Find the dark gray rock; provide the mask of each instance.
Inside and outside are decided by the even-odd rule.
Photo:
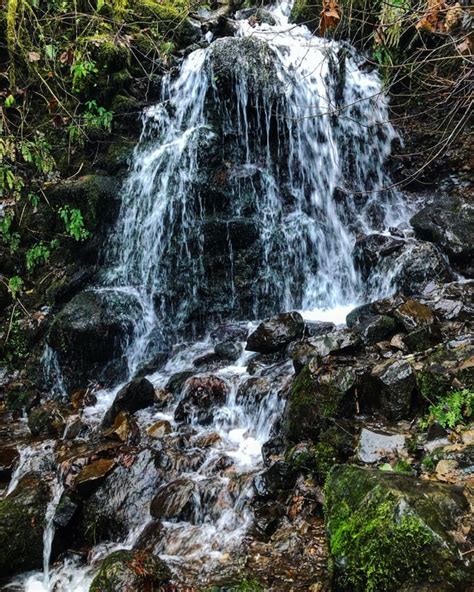
[[[474,243],[473,239],[474,233],[474,204],[459,197],[447,196],[435,200],[432,204],[426,206],[413,217],[410,221],[418,237],[423,240],[433,242],[447,255],[452,264],[468,277],[473,277]]]
[[[304,322],[302,316],[296,312],[287,312],[266,320],[261,323],[254,332],[249,335],[246,346],[246,350],[267,354],[277,352],[285,348],[288,344],[297,339],[302,337],[304,330]]]
[[[122,388],[117,394],[112,405],[104,417],[102,424],[104,426],[111,426],[118,414],[122,411],[126,411],[132,413],[150,406],[154,405],[154,396],[155,390],[153,385],[145,378],[133,380]]]
[[[40,474],[30,473],[22,478],[13,492],[7,497],[0,501],[0,547],[2,551],[0,555],[0,572],[4,577],[21,572],[41,568],[43,559],[43,532],[45,525],[46,508],[49,500],[50,490],[46,482]]]

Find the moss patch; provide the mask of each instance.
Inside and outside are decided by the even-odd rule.
[[[460,519],[468,510],[466,499],[456,489],[438,484],[421,482],[410,477],[352,466],[339,466],[332,470],[326,484],[326,520],[337,585],[339,590],[361,592],[391,592],[407,586],[430,582],[437,591],[462,589],[461,585],[467,582],[469,571],[459,558],[459,552],[449,532],[455,529]]]

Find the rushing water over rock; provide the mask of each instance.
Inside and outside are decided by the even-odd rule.
[[[137,321],[139,327],[128,356],[131,372],[155,350],[165,349],[182,329],[201,328],[222,317],[259,318],[278,309],[330,309],[360,301],[363,285],[354,265],[352,251],[357,234],[382,230],[401,221],[400,195],[394,190],[384,168],[395,134],[388,120],[387,108],[377,73],[350,46],[313,37],[306,28],[288,25],[289,4],[283,3],[273,10],[276,25],[251,26],[247,21],[238,21],[236,37],[218,39],[207,48],[194,51],[184,60],[178,77],[167,76],[163,82],[162,101],[144,112],[142,135],[134,156],[133,169],[125,185],[120,218],[105,253],[109,268],[107,284],[140,293],[143,308]]]
[[[234,569],[239,562],[239,545],[253,518],[246,502],[253,494],[254,475],[261,467],[261,446],[269,438],[283,409],[292,366],[277,359],[248,373],[251,354],[245,351],[232,363],[215,361],[213,340],[207,338],[173,351],[166,365],[158,371],[157,354],[170,352],[174,341],[200,332],[222,318],[257,319],[271,312],[293,309],[341,310],[363,299],[363,283],[352,257],[357,234],[383,231],[404,221],[399,197],[384,169],[395,134],[388,120],[387,108],[378,76],[350,46],[313,37],[306,28],[288,25],[289,5],[284,2],[272,10],[275,25],[251,26],[246,20],[236,22],[236,37],[219,39],[191,53],[183,62],[178,77],[168,76],[163,80],[162,100],[143,114],[143,131],[134,155],[132,170],[124,186],[119,221],[105,249],[103,283],[95,290],[102,295],[117,292],[133,299],[133,317],[124,356],[129,379],[145,364],[155,372],[148,376],[156,389],[164,388],[177,373],[186,371],[189,379],[162,411],[141,410],[135,417],[147,446],[134,471],[126,464],[117,490],[106,484],[92,495],[93,502],[121,522],[122,535],[95,547],[94,558],[101,558],[118,545],[129,549],[140,543],[165,558],[185,582],[213,583],[212,574],[222,570],[232,552]],[[21,580],[24,590],[88,591],[94,566],[83,568],[68,560],[45,574]],[[82,418],[93,434],[119,389],[97,392],[97,404],[84,411]],[[193,387],[210,396],[220,389],[218,397],[207,409],[194,409]],[[48,558],[53,535],[53,508],[61,496],[58,488],[49,508],[45,547]],[[374,281],[374,292],[384,291],[379,281]],[[47,354],[59,373],[53,351]],[[157,456],[153,469],[148,450]],[[154,440],[153,429],[163,436]]]

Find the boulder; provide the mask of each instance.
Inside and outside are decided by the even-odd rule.
[[[405,418],[409,416],[413,401],[413,397],[416,390],[416,381],[415,374],[409,362],[403,359],[389,359],[373,367],[371,374],[375,381],[375,389],[378,393],[380,407],[383,414],[387,419],[395,421]]]
[[[335,324],[331,322],[317,321],[306,321],[305,328],[305,335],[310,337],[314,337],[324,335],[331,332],[335,330]]]
[[[367,464],[375,463],[388,455],[402,452],[405,448],[406,436],[399,434],[393,434],[374,429],[369,429],[364,427],[361,431],[358,444],[357,455],[360,461]]]
[[[190,479],[185,478],[181,478],[170,482],[160,487],[151,503],[150,512],[153,518],[183,520],[193,522],[199,509],[199,503],[195,501],[198,494],[195,482]]]
[[[287,492],[292,489],[296,482],[297,473],[291,464],[281,460],[277,460],[267,469],[262,472],[255,477],[253,484],[256,495],[261,499],[271,498],[276,496],[281,493]]]
[[[122,359],[127,339],[133,332],[136,321],[140,316],[142,309],[136,296],[118,291],[86,291],[79,294],[69,301],[55,317],[48,334],[48,343],[57,352],[59,360],[67,385],[70,389],[82,387],[89,379],[116,380],[126,371],[126,360]],[[113,377],[106,374],[113,361],[115,363]]]
[[[291,342],[302,337],[304,332],[304,322],[302,316],[296,312],[284,313],[260,323],[256,330],[249,335],[246,346],[246,350],[266,354],[274,353],[282,350]]]
[[[415,243],[408,243],[402,250],[386,258],[387,266],[385,272],[389,272],[390,269],[397,269],[393,278],[393,284],[403,293],[407,295],[419,294],[428,283],[433,281],[442,282],[449,281],[452,277],[452,273],[447,263],[437,248],[430,243]]]
[[[354,414],[356,409],[354,391],[357,379],[356,369],[350,364],[332,365],[330,361],[326,364],[319,365],[315,358],[298,374],[293,383],[284,413],[284,430],[290,440],[296,442],[306,439],[317,441],[322,430],[327,429],[335,418]]]
[[[187,379],[191,378],[195,374],[195,370],[185,370],[171,375],[166,385],[165,390],[173,395],[177,395],[181,393],[183,387]]]
[[[420,239],[434,243],[446,254],[452,264],[468,277],[473,277],[474,246],[473,242],[474,230],[474,204],[452,195],[436,199],[433,203],[426,206],[411,218],[411,222],[416,234]]]
[[[214,77],[221,92],[229,92],[233,90],[236,79],[245,83],[251,93],[265,92],[277,95],[282,92],[282,85],[278,78],[272,51],[265,42],[256,38],[240,37],[226,37],[217,40],[211,45],[208,52],[206,65]]]
[[[111,406],[104,416],[102,423],[103,426],[109,426],[113,425],[115,419],[120,412],[125,411],[133,414],[137,411],[153,405],[155,398],[155,389],[151,382],[144,378],[133,380],[124,386],[117,394]]]
[[[183,396],[175,411],[174,417],[177,422],[191,422],[194,417],[199,423],[206,424],[210,423],[213,417],[215,408],[225,403],[228,391],[228,386],[224,380],[214,375],[204,375],[190,378],[185,382]]]
[[[10,495],[0,501],[0,547],[2,551],[0,555],[0,572],[3,576],[7,576],[22,572],[41,568],[43,560],[43,532],[45,525],[45,516],[50,494],[50,489],[42,476],[38,473],[31,473],[24,476]]]
[[[435,403],[442,397],[451,390],[474,389],[474,336],[464,335],[458,340],[453,340],[440,345],[432,352],[420,358],[414,365],[418,390],[424,399],[431,404]]]
[[[243,350],[242,344],[238,342],[230,341],[225,341],[227,342],[222,342],[215,345],[214,350],[215,354],[221,359],[232,361],[236,361],[240,356]]]
[[[98,572],[90,586],[89,592],[104,592],[109,591],[132,592],[158,589],[162,585],[167,583],[171,578],[171,572],[164,562],[159,558],[144,551],[136,550],[119,550],[112,553],[104,559]]]
[[[461,531],[461,522],[469,513],[469,504],[459,488],[431,482],[421,481],[411,477],[353,466],[344,465],[333,468],[328,478],[325,489],[326,524],[329,538],[330,550],[334,563],[336,589],[346,592],[420,590],[427,582],[430,589],[439,592],[469,589],[472,582],[471,558],[467,555],[462,559],[458,542]]]
[[[389,235],[375,234],[361,236],[357,239],[354,248],[353,254],[355,262],[361,271],[364,279],[367,279],[373,269],[381,259],[401,249],[405,243],[404,239],[397,238]]]
[[[382,341],[390,339],[396,332],[398,324],[396,320],[386,315],[375,315],[361,322],[356,328],[356,332],[360,337],[365,346],[369,346]]]
[[[412,331],[421,328],[428,327],[434,324],[435,318],[431,308],[415,300],[408,299],[394,310],[394,315],[402,324],[406,331]]]

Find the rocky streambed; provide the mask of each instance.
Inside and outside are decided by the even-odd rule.
[[[0,452],[4,497],[0,503],[1,573],[6,576],[42,568],[50,528],[51,565],[46,585],[45,573],[23,576],[8,588],[44,589],[113,590],[204,590],[216,585],[228,590],[244,580],[265,590],[327,590],[332,585],[345,590],[469,590],[472,572],[472,453],[474,442],[471,418],[474,342],[471,330],[473,282],[453,282],[440,286],[429,283],[417,297],[398,294],[357,308],[348,315],[347,326],[304,320],[299,313],[284,313],[255,326],[238,323],[219,326],[202,341],[178,346],[162,370],[110,391],[97,387],[75,390],[67,402],[47,401],[30,408],[27,419],[3,412],[1,428],[16,436]],[[428,413],[451,392],[463,392],[462,411],[454,425]]]

